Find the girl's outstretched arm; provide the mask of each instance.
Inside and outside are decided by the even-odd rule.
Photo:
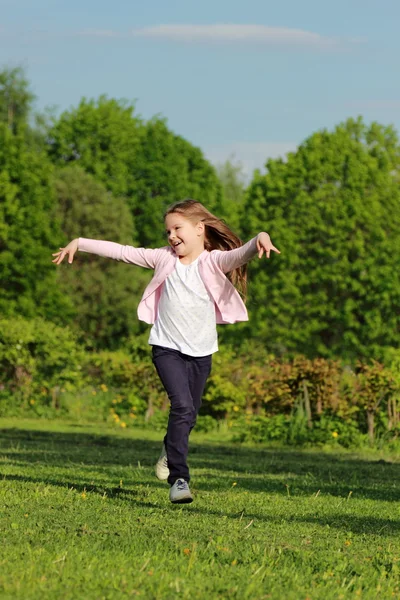
[[[258,258],[262,258],[264,251],[268,259],[270,256],[270,252],[273,251],[279,254],[281,253],[272,243],[269,234],[262,232],[242,246],[233,250],[224,251],[218,250],[214,250],[211,252],[220,269],[225,273],[229,272],[245,264],[258,254]]]
[[[72,241],[64,248],[60,248],[60,252],[54,253],[55,259],[51,261],[59,265],[68,254],[69,256],[69,263],[73,262],[74,255],[77,250],[106,257],[147,268],[155,268],[155,266],[160,249],[156,249],[136,248],[132,246],[118,244],[114,242],[81,238],[77,238]]]

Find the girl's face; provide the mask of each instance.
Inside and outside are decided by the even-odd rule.
[[[204,248],[204,224],[200,221],[195,225],[188,219],[178,213],[169,213],[165,219],[165,224],[168,241],[178,256],[185,256],[190,253]]]

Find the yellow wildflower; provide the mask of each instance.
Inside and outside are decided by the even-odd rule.
[[[108,387],[104,384],[101,384],[100,387],[103,392],[107,392],[108,391]]]
[[[333,433],[332,431],[332,437],[336,439],[339,435],[338,432],[334,431]]]

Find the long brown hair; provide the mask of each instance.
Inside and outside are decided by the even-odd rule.
[[[209,211],[198,201],[191,199],[185,199],[171,205],[166,211],[164,215],[164,219],[169,214],[175,213],[180,214],[191,221],[194,224],[200,221],[204,222],[205,226],[205,249],[209,251],[216,249],[223,250],[231,250],[239,247],[244,244],[241,240],[228,226],[224,220],[218,218]],[[226,274],[228,278],[237,289],[245,301],[247,290],[247,265],[245,264]]]

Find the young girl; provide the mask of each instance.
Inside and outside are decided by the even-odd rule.
[[[212,354],[218,350],[216,325],[248,320],[247,310],[235,286],[245,295],[247,262],[257,254],[260,259],[265,251],[267,259],[272,251],[280,253],[273,245],[268,234],[263,231],[244,245],[225,223],[212,214],[199,202],[189,199],[171,205],[164,215],[165,225],[169,246],[156,249],[135,248],[111,242],[80,238],[74,240],[54,254],[53,262],[59,265],[68,254],[70,264],[77,250],[154,269],[154,276],[145,290],[138,307],[138,318],[152,325],[148,342],[152,347],[153,363],[170,400],[170,414],[162,451],[156,466],[156,474],[159,479],[166,479],[170,485],[170,500],[174,503],[190,503],[193,499],[189,486],[190,477],[187,461],[189,435],[195,424],[206,382],[211,370]]]

